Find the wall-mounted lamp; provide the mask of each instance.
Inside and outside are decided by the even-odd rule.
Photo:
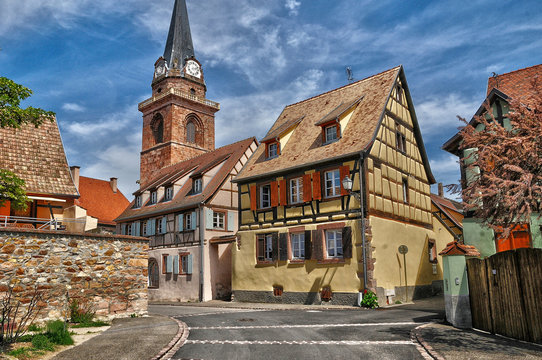
[[[342,181],[343,188],[351,195],[353,195],[359,202],[361,198],[361,196],[359,192],[354,192],[352,191],[353,183],[352,178],[351,180],[347,174]]]

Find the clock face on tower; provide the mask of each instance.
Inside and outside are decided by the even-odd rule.
[[[186,64],[185,70],[188,75],[195,76],[193,77],[200,78],[201,76],[201,69],[199,65],[196,61],[192,60],[188,60]]]

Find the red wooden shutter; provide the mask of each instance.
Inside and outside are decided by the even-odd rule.
[[[287,205],[287,193],[288,195],[287,181],[284,179],[279,181],[280,193],[279,203],[282,207],[283,206]]]
[[[348,195],[348,191],[347,190],[343,188],[342,181],[345,177],[350,175],[350,170],[349,166],[341,166],[339,170],[340,172],[340,180],[341,186],[340,184],[341,190],[341,195]]]
[[[313,187],[312,190],[312,196],[314,200],[321,200],[321,179],[319,171],[312,174]]]
[[[257,210],[257,190],[255,185],[251,186],[250,187],[250,209],[253,210]]]
[[[277,207],[278,205],[279,200],[278,189],[278,183],[277,181],[273,181],[270,185],[271,193],[271,206],[273,207]]]
[[[306,202],[310,202],[311,200],[311,176],[310,174],[307,174],[303,175],[303,201]]]
[[[340,123],[337,123],[336,127],[337,135],[337,139],[340,139],[341,137],[341,130]]]

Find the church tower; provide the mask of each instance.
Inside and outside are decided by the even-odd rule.
[[[195,57],[185,0],[175,0],[171,22],[164,53],[156,62],[152,84],[152,97],[140,103],[139,108],[143,115],[142,151],[140,157],[140,185],[144,186],[152,178],[154,173],[165,167],[215,149],[215,123],[214,114],[221,108],[218,103],[206,99],[206,88],[202,67],[200,63]]]

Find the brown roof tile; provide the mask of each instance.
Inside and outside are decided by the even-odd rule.
[[[463,219],[462,209],[458,207],[457,203],[451,200],[439,196],[435,194],[431,194],[431,199],[434,205],[438,208],[445,213],[448,218],[455,223],[458,227],[462,229],[462,217]]]
[[[393,86],[403,67],[399,66],[394,68],[342,87],[285,107],[283,111],[267,134],[273,134],[285,124],[299,118],[303,117],[302,121],[296,127],[287,143],[281,150],[280,156],[272,159],[266,159],[264,146],[260,146],[234,181],[239,182],[248,180],[326,160],[355,154],[367,149],[371,144]],[[322,146],[321,129],[317,124],[337,109],[341,109],[347,104],[353,104],[361,98],[359,104],[345,129],[343,129],[341,139],[328,145]]]
[[[438,255],[462,255],[474,257],[479,257],[480,255],[479,251],[473,246],[462,244],[456,241],[447,244],[446,248],[441,251]]]
[[[99,223],[110,224],[115,224],[113,220],[123,212],[130,203],[126,197],[122,193],[118,188],[115,194],[112,189],[109,181],[80,176],[79,181],[79,188],[80,198],[75,203],[87,210],[87,215],[97,218]]]
[[[27,193],[77,197],[78,193],[71,176],[57,123],[46,120],[39,128],[29,124],[23,126],[19,129],[0,128],[0,167],[12,171],[18,176],[25,180]]]
[[[209,183],[205,184],[203,190],[200,194],[190,195],[192,188],[192,177],[190,177],[170,202],[158,202],[157,204],[134,209],[132,203],[116,220],[118,221],[129,220],[148,217],[194,207],[209,200],[216,192],[223,183],[243,154],[245,153],[252,143],[259,144],[255,138],[249,138],[223,147],[162,169],[155,174],[153,179],[149,183],[152,187],[146,186],[135,193],[136,195],[147,189],[151,190],[160,186],[169,185],[172,178],[179,178],[178,174],[185,174],[189,171],[200,172],[200,168],[210,170],[209,164],[219,165],[221,159],[224,163],[215,176],[211,179]]]
[[[533,78],[538,77],[542,82],[542,64],[537,65],[495,76],[488,79],[487,96],[493,88],[496,88],[508,96],[512,98],[527,102],[532,93],[532,89],[531,85]]]

